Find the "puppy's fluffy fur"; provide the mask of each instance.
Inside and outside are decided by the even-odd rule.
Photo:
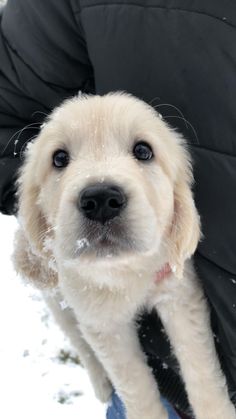
[[[57,319],[78,350],[81,359],[88,371],[98,397],[104,401],[108,400],[113,385],[124,402],[128,419],[167,419],[167,414],[161,403],[158,388],[139,345],[134,320],[138,311],[144,307],[156,308],[163,322],[178,360],[191,405],[197,419],[236,419],[235,410],[229,399],[225,380],[218,361],[210,328],[208,309],[190,259],[196,248],[200,235],[200,223],[191,192],[192,175],[190,159],[183,139],[167,126],[153,109],[141,101],[129,95],[117,93],[104,96],[78,97],[68,101],[54,111],[42,129],[36,141],[29,147],[25,161],[19,177],[19,214],[20,228],[17,234],[14,259],[16,270],[42,288],[58,288],[58,295],[46,293],[46,298]],[[106,183],[113,184],[121,188],[128,198],[127,205],[120,215],[104,225],[92,221],[88,222],[78,208],[78,198],[82,190],[89,185]],[[149,161],[140,161],[134,158],[133,147],[140,140],[150,143],[155,157]],[[53,152],[59,149],[67,150],[70,157],[69,165],[61,169],[54,168],[52,161]],[[155,283],[155,276],[168,263],[173,272],[162,281]],[[62,294],[69,304],[69,309],[61,311],[59,303]]]

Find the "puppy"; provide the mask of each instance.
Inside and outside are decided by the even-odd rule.
[[[122,92],[103,96],[82,96],[67,101],[52,113],[35,142],[30,145],[19,179],[19,216],[20,228],[17,234],[14,259],[16,270],[42,288],[58,288],[58,293],[46,294],[47,301],[61,325],[78,349],[81,360],[87,369],[98,397],[104,401],[108,400],[113,386],[125,404],[127,419],[167,419],[168,415],[160,400],[158,388],[140,347],[134,321],[137,314],[143,307],[156,309],[164,325],[179,363],[191,405],[197,419],[236,419],[235,410],[229,399],[225,380],[218,361],[210,328],[208,308],[190,259],[196,248],[200,237],[200,223],[191,192],[192,175],[190,158],[183,139],[166,125],[152,108],[138,99]],[[61,312],[59,303],[62,294],[71,308]]]

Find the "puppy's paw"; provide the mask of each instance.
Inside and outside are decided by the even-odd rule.
[[[110,400],[113,389],[113,388],[109,380],[106,376],[102,376],[96,383],[96,388],[94,384],[94,389],[96,397],[103,403],[107,403]]]
[[[97,368],[96,368],[91,371],[90,372],[89,376],[96,396],[102,403],[106,403],[110,400],[113,389],[112,385],[105,372],[102,367],[98,363]]]

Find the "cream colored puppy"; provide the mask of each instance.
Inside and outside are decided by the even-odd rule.
[[[210,328],[208,309],[190,260],[197,246],[200,235],[199,217],[195,207],[191,191],[192,176],[190,159],[183,140],[161,120],[153,109],[141,101],[126,94],[117,93],[104,96],[78,97],[67,101],[53,112],[34,143],[29,147],[19,180],[19,214],[20,228],[16,238],[15,263],[17,270],[40,286],[58,288],[59,296],[47,294],[48,303],[77,348],[82,361],[87,368],[99,399],[106,400],[110,397],[112,383],[126,406],[127,419],[167,419],[167,413],[161,403],[157,386],[138,341],[134,320],[138,312],[144,307],[151,308],[155,307],[163,322],[178,360],[191,405],[197,419],[236,419],[235,410],[229,399],[225,380],[218,361]],[[58,303],[61,293],[71,308],[62,312]]]

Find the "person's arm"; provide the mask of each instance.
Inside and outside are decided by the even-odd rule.
[[[61,0],[8,0],[7,4],[0,12],[0,211],[6,214],[14,214],[15,190],[14,182],[17,170],[20,166],[24,148],[28,141],[36,135],[42,122],[47,114],[64,99],[75,94],[80,90],[87,92],[93,92],[93,74],[82,33],[82,28],[78,23],[79,1]]]

